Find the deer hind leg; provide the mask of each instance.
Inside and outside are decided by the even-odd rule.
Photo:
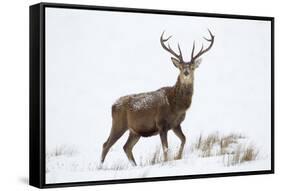
[[[128,158],[132,165],[136,166],[137,165],[134,158],[132,151],[133,148],[140,138],[140,136],[135,134],[131,132],[130,133],[128,139],[123,148]]]
[[[109,150],[118,139],[126,132],[127,128],[119,128],[118,126],[114,125],[113,125],[109,136],[107,140],[103,145],[101,159],[101,163],[103,163],[107,154]]]
[[[173,131],[177,137],[181,140],[181,143],[179,151],[176,157],[177,160],[182,158],[182,155],[184,147],[186,140],[186,138],[182,131],[181,126],[177,126],[179,127],[173,129]]]

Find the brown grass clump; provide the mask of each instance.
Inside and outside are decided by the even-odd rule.
[[[258,149],[253,145],[248,146],[244,144],[241,143],[241,140],[246,138],[244,135],[240,134],[232,133],[227,135],[221,136],[217,132],[209,135],[205,137],[201,134],[193,146],[192,149],[193,153],[194,151],[199,152],[200,157],[223,156],[224,163],[228,166],[239,164],[244,162],[256,160],[258,155]]]
[[[199,137],[197,140],[192,149],[194,151],[199,151],[201,157],[207,157],[219,155],[230,154],[234,152],[230,150],[231,145],[238,144],[239,139],[243,139],[246,137],[240,134],[231,133],[231,134],[224,136],[220,136],[218,132],[210,134],[206,137],[203,137],[201,133]]]
[[[196,143],[194,144],[194,148],[198,150],[199,149],[201,148],[202,140],[202,135],[201,133]]]
[[[205,139],[201,133],[200,135],[193,147],[192,149],[193,151],[197,150],[201,152],[200,156],[203,157],[209,157],[213,155],[212,151],[215,144],[217,144],[220,140],[219,134],[216,132],[217,133],[213,133],[207,136]]]
[[[237,149],[231,154],[228,154],[228,153],[224,155],[224,162],[226,166],[232,166],[240,163],[241,149],[241,145],[239,145],[235,148]],[[225,162],[225,156],[227,157]]]
[[[50,151],[49,150],[46,154],[46,157],[51,157],[66,156],[72,156],[78,153],[76,149],[75,148],[64,145],[60,146],[58,146],[54,149]]]
[[[140,166],[146,166],[160,164],[164,162],[167,162],[182,159],[182,155],[181,157],[178,153],[173,153],[169,152],[168,155],[168,160],[166,161],[164,161],[162,150],[162,148],[161,146],[157,146],[152,154],[149,155],[148,159],[144,160],[141,157],[140,162]]]
[[[237,146],[235,152],[232,154],[228,154],[227,157],[226,165],[229,166],[231,166],[239,164],[246,162],[253,161],[257,159],[258,155],[258,149],[253,145],[244,146],[244,148],[241,144]]]
[[[149,161],[147,161],[149,165],[154,165],[162,162],[161,154],[160,156],[161,150],[159,146],[158,148],[156,148],[150,159],[147,160]]]
[[[242,139],[242,137],[235,134],[231,134],[226,136],[221,137],[220,142],[220,155],[229,154],[229,146],[232,144],[237,144],[239,139]]]
[[[241,159],[241,162],[251,161],[256,160],[259,152],[258,152],[257,148],[256,148],[252,145],[248,146],[244,151]]]
[[[209,135],[208,135],[206,139],[202,141],[201,145],[202,157],[207,157],[212,156],[212,150],[215,144],[219,142],[219,137],[218,133],[214,133]]]
[[[200,157],[207,157],[218,156],[223,159],[223,163],[227,166],[231,166],[247,162],[256,160],[258,155],[258,149],[253,145],[247,145],[245,141],[241,140],[247,138],[241,134],[232,133],[227,135],[221,135],[217,132],[210,134],[206,136],[200,135],[196,141],[191,147],[191,152],[195,152]],[[141,157],[139,161],[139,166],[148,166],[160,164],[164,164],[166,162],[182,159],[182,157],[177,153],[168,152],[168,160],[164,162],[164,159],[161,145],[158,145],[153,152],[149,154],[144,158]],[[114,165],[109,168],[104,168],[102,169],[119,170],[128,169],[128,163],[123,164],[119,163]],[[142,175],[145,176],[146,174]]]
[[[163,162],[163,160],[161,156],[161,147],[159,146],[157,147],[156,147],[154,151],[149,157],[149,158],[144,161],[142,159],[140,162],[140,166],[145,166],[158,164]]]

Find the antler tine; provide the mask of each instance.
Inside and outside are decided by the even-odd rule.
[[[193,46],[191,56],[192,59],[194,55],[195,45],[195,41],[193,41]]]
[[[211,39],[207,39],[206,37],[203,37],[204,39],[210,42],[211,41],[213,41],[211,40],[215,37],[214,36],[208,28],[208,31],[211,37]]]
[[[183,58],[181,49],[179,43],[178,42],[179,55],[182,62],[183,60]]]
[[[166,42],[167,41],[173,36],[171,34],[168,38],[164,39],[163,40],[163,36],[165,32],[164,30],[161,35],[161,37],[160,41]]]
[[[175,57],[181,61],[181,56],[174,52],[170,46],[169,42],[168,45],[168,51],[175,56]]]
[[[202,38],[205,39],[207,41],[211,41],[211,39],[208,39],[205,37]]]
[[[210,50],[213,45],[214,41],[214,37],[215,37],[208,28],[208,31],[210,35],[211,39],[208,39],[204,37],[203,38],[209,42],[210,42],[210,44],[205,50],[203,44],[202,45],[201,49],[197,55],[195,56],[193,56],[194,50],[194,45],[193,47],[191,60],[193,61],[199,57],[203,54],[207,52],[209,50]]]
[[[179,55],[172,50],[169,44],[168,43],[168,47],[166,46],[164,42],[168,41],[172,36],[167,37],[169,38],[163,39],[163,36],[165,32],[164,30],[163,32],[160,39],[161,46],[167,51],[170,53],[176,58],[180,61],[184,61],[182,60],[182,56],[180,48],[179,47],[180,54],[181,55]]]
[[[209,29],[207,29],[211,37],[215,37],[214,36]]]

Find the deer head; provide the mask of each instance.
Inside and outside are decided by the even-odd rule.
[[[200,57],[205,53],[210,50],[214,42],[214,36],[208,28],[208,31],[210,35],[210,39],[203,37],[206,41],[210,42],[209,46],[205,49],[203,43],[202,46],[199,52],[195,55],[194,56],[195,46],[195,41],[193,44],[190,61],[187,62],[183,60],[182,52],[179,44],[178,43],[178,48],[179,54],[172,50],[169,43],[167,47],[165,44],[172,36],[167,37],[169,38],[164,39],[163,36],[165,31],[161,34],[160,42],[163,48],[167,51],[173,55],[173,57],[171,57],[172,63],[180,70],[180,74],[179,76],[182,82],[186,83],[193,79],[193,75],[195,70],[199,66],[201,62],[201,58]]]

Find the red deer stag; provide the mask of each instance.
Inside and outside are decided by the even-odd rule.
[[[103,163],[108,152],[112,145],[129,129],[129,137],[123,148],[130,162],[134,165],[136,164],[132,151],[133,147],[141,137],[147,137],[159,134],[160,136],[165,161],[167,160],[168,152],[167,131],[172,130],[181,141],[180,148],[177,155],[177,158],[181,158],[186,139],[181,128],[181,123],[185,118],[186,110],[190,107],[192,100],[193,90],[194,72],[201,62],[200,56],[210,50],[214,42],[214,36],[209,29],[210,39],[204,38],[206,40],[210,43],[208,47],[204,49],[203,44],[200,51],[194,56],[195,46],[195,42],[193,45],[190,61],[186,62],[183,59],[182,53],[179,44],[178,45],[179,54],[172,50],[169,44],[165,46],[165,42],[169,40],[171,36],[165,39],[163,38],[164,32],[162,34],[160,40],[161,46],[168,52],[172,54],[171,60],[175,67],[179,69],[180,72],[176,84],[171,87],[164,87],[155,91],[144,93],[130,95],[119,98],[112,106],[112,126],[110,134],[107,140],[103,145],[101,160],[101,163]]]

